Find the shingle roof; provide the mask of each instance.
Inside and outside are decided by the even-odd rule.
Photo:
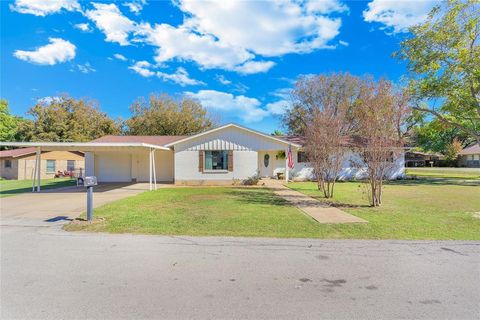
[[[90,142],[99,142],[110,143],[108,142],[117,143],[122,143],[120,142],[129,143],[145,143],[154,145],[163,146],[169,143],[182,139],[186,138],[188,136],[123,136],[107,135]]]
[[[275,136],[283,140],[300,145],[303,145],[305,141],[305,137],[303,136],[298,136],[292,135],[290,136],[287,135],[283,136]]]
[[[21,148],[9,150],[6,150],[0,151],[0,158],[13,157],[19,157],[24,155],[33,154],[36,152],[36,148],[34,147],[30,147],[28,148]]]
[[[463,149],[459,154],[462,155],[479,154],[480,154],[480,144],[474,144],[470,146]]]

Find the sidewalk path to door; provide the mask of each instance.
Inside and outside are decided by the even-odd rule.
[[[368,223],[368,221],[345,212],[337,208],[332,207],[304,194],[284,186],[282,181],[271,179],[261,180],[265,182],[265,186],[274,190],[274,193],[293,204],[298,208],[318,222],[327,224],[346,223]]]

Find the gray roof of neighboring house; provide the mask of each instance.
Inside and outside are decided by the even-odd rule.
[[[27,148],[21,148],[17,149],[7,150],[0,151],[0,158],[4,158],[11,157],[13,158],[31,154],[33,154],[36,152],[36,148],[34,147],[31,147]]]
[[[37,147],[27,147],[25,148],[20,148],[0,151],[0,158],[15,158],[33,154],[37,153],[36,152]],[[72,152],[83,155],[83,153],[78,151],[70,151],[68,152]],[[47,152],[49,151],[42,151],[42,153]]]
[[[477,143],[463,149],[463,150],[458,154],[463,155],[480,154],[480,144]]]

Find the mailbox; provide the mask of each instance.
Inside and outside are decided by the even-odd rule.
[[[91,187],[97,185],[97,178],[94,176],[88,176],[84,178],[84,186],[87,187]]]

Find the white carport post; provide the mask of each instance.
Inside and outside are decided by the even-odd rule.
[[[32,184],[32,192],[35,192],[36,183],[37,173],[37,167],[38,155],[36,152],[34,167],[33,167]]]
[[[155,153],[155,149],[152,149],[152,161],[153,173],[154,189],[155,190],[157,190],[157,186],[156,171]]]
[[[149,187],[151,191],[152,189],[152,150],[150,147],[149,152]]]
[[[36,153],[34,168],[34,172],[32,188],[32,192],[35,192],[35,185],[38,193],[39,191],[40,193],[40,188],[41,168],[41,148],[37,146]]]

